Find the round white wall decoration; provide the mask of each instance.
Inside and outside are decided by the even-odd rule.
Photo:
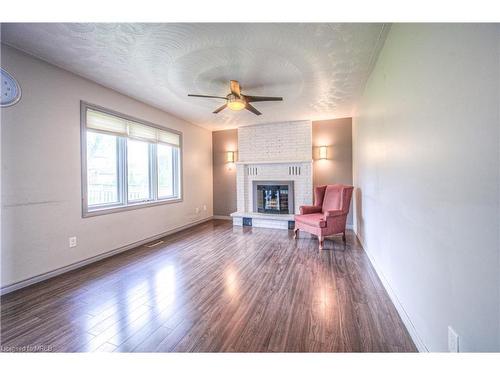
[[[20,100],[21,96],[21,89],[18,83],[13,76],[8,73],[5,69],[1,68],[0,67],[1,88],[0,107],[5,107],[10,106],[16,104]]]

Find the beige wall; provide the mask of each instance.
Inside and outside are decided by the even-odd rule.
[[[237,211],[236,182],[236,164],[226,162],[226,151],[236,151],[238,147],[238,129],[229,130],[218,131],[212,132],[213,168],[213,209],[214,215],[223,216],[228,216],[232,213]],[[235,159],[238,156],[236,152]]]
[[[23,91],[22,99],[18,104],[1,110],[2,144],[2,218],[1,285],[5,286],[165,232],[212,216],[212,152],[211,132],[176,118],[168,114],[6,46],[2,45],[1,65],[18,79]],[[82,219],[81,213],[80,140],[80,99],[92,103],[183,132],[183,202]],[[67,242],[69,236],[77,236],[78,246],[70,249]]]
[[[313,182],[314,186],[339,183],[350,185],[353,183],[352,168],[352,118],[342,118],[340,119],[317,121],[313,121],[312,126],[313,156],[314,160],[313,171]],[[319,160],[319,146],[327,146],[327,160]],[[352,225],[353,212],[351,203],[351,209],[348,216],[348,225]]]
[[[500,341],[499,196],[499,127],[500,79],[499,26],[482,24],[394,24],[391,29],[368,83],[353,121],[354,159],[354,183],[356,187],[355,226],[359,237],[399,308],[417,342],[430,351],[447,351],[447,327],[451,326],[460,335],[460,351],[500,351]]]

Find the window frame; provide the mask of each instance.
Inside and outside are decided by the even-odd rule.
[[[144,208],[160,205],[183,202],[183,135],[180,131],[162,126],[93,104],[84,101],[80,101],[80,136],[81,142],[80,146],[81,162],[81,192],[82,218]],[[87,109],[98,111],[130,121],[151,127],[177,134],[179,137],[179,143],[176,162],[173,166],[174,170],[174,197],[158,198],[158,189],[157,148],[150,146],[155,143],[147,142],[149,145],[150,193],[150,200],[142,201],[128,201],[127,138],[117,135],[118,203],[111,203],[99,205],[88,206],[87,154],[87,131],[99,133],[97,130],[87,129]],[[175,183],[176,177],[178,184]],[[175,193],[178,188],[177,195]]]

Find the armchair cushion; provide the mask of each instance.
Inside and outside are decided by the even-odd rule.
[[[325,212],[324,211],[324,216],[325,220],[329,218],[331,218],[344,215],[346,214],[342,210],[338,209],[340,210],[329,210]]]
[[[322,212],[322,207],[320,206],[311,206],[303,205],[305,206],[300,206],[300,213],[301,215],[305,215],[314,213],[318,213]]]
[[[325,221],[324,216],[322,213],[311,213],[313,214],[296,215],[295,217],[295,221],[299,222],[299,223],[318,228],[324,228],[327,226],[327,222]]]
[[[329,185],[326,187],[325,194],[323,200],[322,209],[325,213],[331,210],[337,210],[342,209],[342,197],[344,189],[344,185],[340,185]]]

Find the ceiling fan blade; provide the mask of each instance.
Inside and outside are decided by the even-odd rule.
[[[213,113],[216,114],[218,113],[227,107],[227,104],[224,104],[224,105],[216,109]]]
[[[254,107],[248,103],[247,104],[245,108],[250,111],[256,115],[261,115],[261,112],[260,112]]]
[[[253,96],[245,95],[247,102],[255,102],[274,101],[281,101],[284,99],[281,97],[275,97],[257,96]]]
[[[217,96],[205,95],[189,94],[188,95],[188,96],[193,97],[211,98],[228,99],[225,97]]]
[[[231,93],[235,95],[240,98],[241,98],[241,88],[239,82],[234,80],[231,80],[230,83],[230,87]]]

